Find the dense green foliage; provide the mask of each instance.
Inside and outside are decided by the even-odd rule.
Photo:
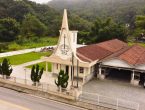
[[[10,36],[10,40],[4,36],[8,36],[10,35],[6,35],[8,34],[0,31],[0,35],[3,34],[5,39],[2,39],[2,40],[7,41],[15,40],[17,38],[17,34],[22,35],[25,37],[32,36],[36,37],[51,36],[51,35],[55,36],[57,35],[56,32],[53,32],[57,30],[58,31],[58,26],[55,24],[59,24],[58,17],[60,17],[60,15],[58,12],[51,8],[46,5],[43,5],[37,4],[34,2],[33,2],[26,0],[0,0],[0,20],[3,21],[6,19],[10,19],[9,21],[9,23],[11,19],[11,25],[9,25],[9,28],[14,30],[15,29],[11,26],[13,22],[13,24],[16,25],[17,21],[20,25],[19,30],[21,30],[21,33],[13,34],[13,38]],[[4,25],[2,28],[2,24],[0,21],[0,30],[5,30],[5,29]],[[11,18],[14,20],[12,22]],[[56,27],[57,29],[55,29]],[[0,39],[1,41],[1,38]]]
[[[91,36],[93,37],[91,42],[99,42],[107,40],[116,38],[124,41],[127,39],[127,31],[126,27],[120,24],[118,24],[114,22],[110,19],[104,20],[98,19],[94,22],[94,26],[92,28],[90,35]]]
[[[68,0],[52,0],[52,1],[48,3],[48,5],[58,10],[58,11],[61,10],[61,11],[65,8],[66,8],[72,13],[78,15],[82,19],[92,24],[91,26],[93,29],[95,24],[96,19],[100,18],[102,22],[105,22],[106,19],[111,18],[114,22],[115,23],[111,28],[109,32],[113,31],[111,32],[113,33],[108,33],[108,26],[103,29],[103,31],[99,29],[97,29],[101,31],[100,34],[101,34],[99,39],[98,40],[98,35],[95,35],[91,36],[88,31],[84,30],[80,32],[79,33],[79,42],[81,43],[83,42],[88,43],[87,41],[89,41],[89,43],[100,42],[101,41],[110,39],[115,37],[116,38],[120,38],[118,39],[125,40],[130,39],[130,37],[133,38],[143,32],[143,30],[139,28],[136,27],[136,21],[138,17],[136,17],[136,16],[145,14],[145,0]],[[125,26],[129,26],[127,30]]]
[[[33,65],[32,69],[31,70],[31,79],[34,83],[39,82],[40,82],[40,80],[42,76],[44,68],[41,68],[40,70],[38,63],[37,65]]]
[[[5,19],[0,19],[0,41],[10,41],[15,40],[17,35],[18,35],[19,31],[19,24],[15,19],[9,18],[3,18]]]
[[[0,0],[0,41],[4,41],[6,42],[11,41],[15,42],[15,46],[21,45],[20,47],[27,41],[36,40],[37,42],[39,38],[50,36],[59,36],[59,30],[61,26],[63,8],[67,8],[68,10],[69,26],[71,30],[79,30],[78,37],[78,42],[87,44],[94,43],[110,39],[117,38],[124,41],[127,41],[128,37],[137,36],[141,33],[144,33],[143,24],[144,26],[144,20],[142,20],[145,13],[145,0],[53,0],[47,4],[37,4],[34,2],[27,0]],[[5,48],[10,48],[5,46],[1,46]],[[5,50],[1,48],[1,51]],[[109,21],[110,17],[112,20]]]
[[[52,1],[48,3],[48,5],[56,9],[61,10],[65,8],[69,9],[69,10],[85,19],[86,19],[90,21],[96,19],[96,17],[104,18],[111,17],[116,21],[127,23],[132,23],[134,20],[135,16],[139,14],[143,14],[145,10],[145,0],[52,0]]]
[[[44,36],[46,33],[47,27],[41,22],[40,21],[37,17],[36,19],[36,16],[29,14],[25,16],[25,18],[22,23],[21,30],[21,35],[22,35],[27,38],[28,38],[36,36],[41,37],[39,36]]]
[[[4,58],[1,64],[0,65],[0,74],[8,76],[10,76],[13,70],[11,66],[9,61],[7,60],[9,59]]]
[[[56,81],[55,79],[55,83],[58,87],[67,88],[68,84],[68,80],[69,78],[68,73],[64,73],[63,69],[62,71],[61,69],[58,76],[58,80]]]

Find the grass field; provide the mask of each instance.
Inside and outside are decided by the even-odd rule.
[[[17,55],[6,57],[5,58],[10,59],[9,60],[12,66],[13,65],[17,65],[32,61],[40,59],[41,56],[48,56],[52,53],[48,52],[38,52],[40,53],[34,52],[30,52],[32,53],[20,54],[22,55]],[[0,57],[0,61],[1,63],[4,58],[1,58]]]
[[[29,39],[22,39],[18,41],[17,40],[12,42],[6,43],[8,44],[4,43],[2,44],[6,45],[6,48],[4,48],[0,47],[2,48],[1,51],[2,52],[12,51],[25,49],[34,48],[46,46],[56,45],[58,40],[58,37],[41,37],[43,38],[38,38],[34,39],[36,38],[31,39],[27,40]]]
[[[136,43],[128,42],[128,45],[131,46],[137,44],[142,46],[145,47],[145,43]]]
[[[40,66],[41,69],[43,66],[45,72],[46,70],[46,63],[44,62],[40,63],[37,64]],[[51,72],[51,65],[52,67],[51,63],[48,63],[48,71]],[[27,66],[27,68],[32,68],[33,65],[29,65],[31,66]]]

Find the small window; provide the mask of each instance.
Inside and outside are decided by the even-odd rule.
[[[84,73],[84,68],[82,67],[80,67],[80,73]]]
[[[58,70],[58,63],[56,67]]]

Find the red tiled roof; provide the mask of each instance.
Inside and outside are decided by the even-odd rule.
[[[127,48],[125,48],[111,55],[104,59],[115,58],[117,58],[125,61],[129,64],[133,65],[137,65],[145,63],[145,48],[141,46],[137,45],[132,46]]]
[[[100,47],[95,44],[93,45],[91,45],[83,47],[77,49],[77,54],[80,59],[84,61],[87,61],[86,57],[87,58],[92,60],[90,61],[94,61],[100,59],[101,59],[113,53],[109,51]],[[80,55],[85,56],[83,58],[78,55],[78,54],[82,54]]]
[[[102,59],[112,54],[117,51],[118,51],[123,48],[128,46],[127,45],[127,44],[119,40],[115,39],[113,40],[111,40],[96,44],[94,44],[78,48],[77,51],[77,55],[80,59],[84,61],[89,62]]]
[[[128,46],[127,43],[124,42],[117,39],[113,39],[113,40],[106,41],[98,44],[97,45],[103,48],[112,52],[115,52],[123,48]]]
[[[133,46],[122,54],[118,56],[120,57],[119,58],[126,61],[130,64],[134,65],[143,63],[144,62],[145,64],[144,60],[145,62],[145,56],[144,58],[145,54],[145,48],[141,46],[137,45],[135,45]]]
[[[145,52],[143,53],[142,54],[139,59],[136,63],[136,65],[143,64],[145,64]]]
[[[137,45],[132,46],[130,47],[125,43],[119,40],[115,39],[113,40],[111,40],[96,44],[89,45],[84,47],[81,47],[77,49],[77,56],[82,60],[86,62],[91,62],[97,60],[102,60],[102,61],[106,59],[115,58],[116,58],[126,61],[128,64],[135,65],[145,64],[145,48],[141,46]]]

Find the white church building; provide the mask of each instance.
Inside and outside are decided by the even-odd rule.
[[[74,80],[74,78],[78,78],[83,81],[81,82],[85,82],[90,79],[91,79],[93,75],[91,74],[93,71],[93,66],[96,64],[97,60],[92,62],[87,62],[82,59],[88,59],[88,61],[90,60],[81,54],[77,53],[77,35],[78,31],[74,30],[69,30],[67,14],[67,10],[65,8],[62,22],[62,24],[60,32],[59,30],[60,34],[57,46],[55,50],[51,56],[49,57],[44,57],[43,60],[45,60],[47,62],[51,62],[52,64],[52,72],[53,74],[57,74],[61,71],[59,70],[64,70],[65,72],[69,74],[69,80]],[[80,58],[81,56],[81,60]]]
[[[69,81],[73,81],[77,79],[78,80],[82,82],[83,84],[87,82],[95,76],[101,79],[103,79],[108,76],[115,71],[115,75],[117,74],[119,75],[120,73],[126,77],[128,77],[128,81],[132,83],[132,84],[136,84],[138,85],[140,81],[142,81],[145,74],[145,48],[138,45],[130,46],[126,45],[128,44],[117,39],[115,39],[99,43],[81,47],[77,48],[77,35],[78,31],[74,30],[69,30],[68,20],[67,15],[67,11],[65,8],[64,12],[61,29],[60,30],[59,40],[56,48],[52,55],[48,57],[44,57],[42,58],[46,63],[46,68],[49,61],[52,65],[52,74],[56,74],[56,75],[62,70],[69,74]]]

